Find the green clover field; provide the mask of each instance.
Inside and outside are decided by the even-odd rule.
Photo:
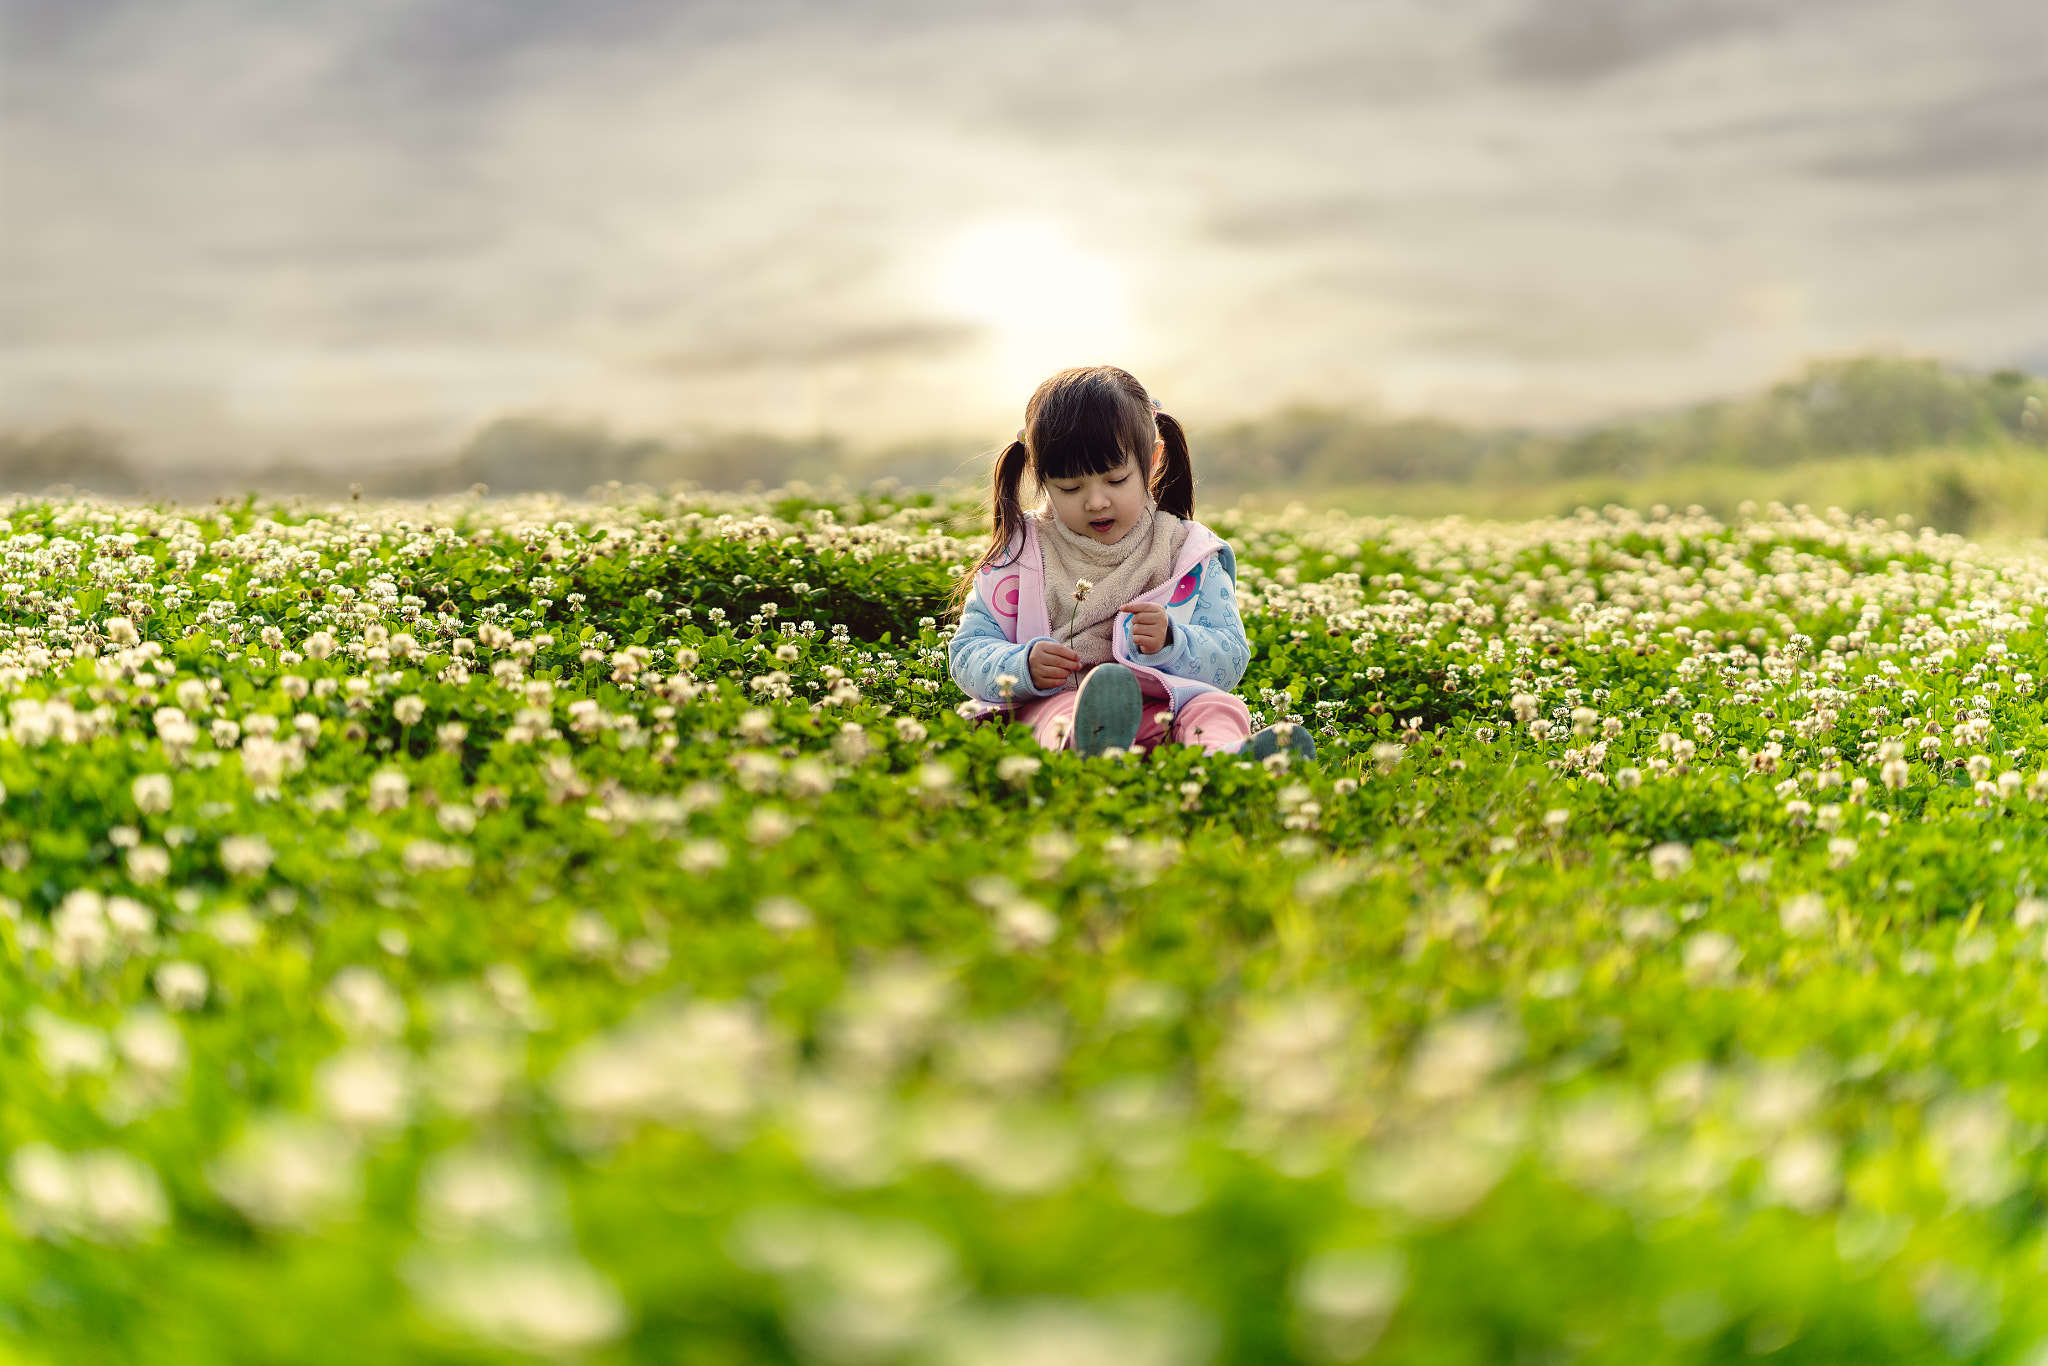
[[[790,487],[765,494],[178,507],[59,498],[0,506],[0,1363],[817,1363],[821,1366],[1200,1366],[1204,1363],[2048,1362],[2048,708],[2042,701],[2048,562],[1887,521],[1770,506],[1728,523],[1664,508],[1509,524],[1200,511],[1238,550],[1254,716],[1312,727],[1319,760],[1048,754],[1022,730],[964,722],[946,666],[950,594],[985,539],[973,508],[924,495]]]

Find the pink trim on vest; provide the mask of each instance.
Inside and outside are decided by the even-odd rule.
[[[1048,619],[1043,556],[1036,518],[1025,519],[1019,552],[1005,563],[977,574],[976,591],[993,611],[1011,643],[1057,636]],[[1199,595],[1200,566],[1224,544],[1208,527],[1190,520],[1190,533],[1166,581],[1132,600],[1162,603],[1173,621],[1184,624],[1192,618]],[[1198,680],[1169,675],[1133,661],[1126,648],[1126,632],[1120,628],[1112,632],[1112,657],[1154,686],[1148,690],[1177,703],[1179,699],[1220,690]],[[1011,710],[997,704],[981,703],[984,711]]]

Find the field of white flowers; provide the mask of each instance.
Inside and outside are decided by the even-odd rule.
[[[2039,694],[2048,564],[1895,525],[1772,507],[1728,525],[1659,508],[1513,525],[1211,514],[1239,549],[1255,713],[1314,727],[1320,762],[1254,764],[1184,751],[1084,761],[959,717],[945,667],[945,599],[980,542],[966,509],[888,494],[790,489],[755,498],[180,507],[31,500],[0,507],[0,956],[0,1362],[602,1362],[1190,1366],[1206,1362],[2047,1361],[2048,720]]]

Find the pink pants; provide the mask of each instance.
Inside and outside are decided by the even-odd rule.
[[[1213,692],[1197,695],[1171,714],[1170,738],[1178,743],[1201,746],[1208,752],[1234,752],[1251,734],[1251,718],[1246,704],[1234,694]],[[1049,697],[1023,703],[1014,716],[1019,723],[1030,726],[1039,742],[1048,749],[1068,748],[1079,691],[1070,689]],[[1169,713],[1170,702],[1147,695],[1143,699],[1142,718],[1134,748],[1149,750],[1169,738],[1169,726],[1160,722],[1160,715]]]

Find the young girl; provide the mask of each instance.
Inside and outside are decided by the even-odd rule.
[[[1149,748],[1165,740],[1262,758],[1284,747],[1313,758],[1314,744],[1306,728],[1284,724],[1252,734],[1249,710],[1233,693],[1251,652],[1235,605],[1235,554],[1223,540],[1191,518],[1193,481],[1185,433],[1132,376],[1119,368],[1103,366],[1065,370],[1040,385],[1027,405],[1024,428],[997,459],[993,480],[993,534],[990,546],[963,585],[960,623],[950,646],[951,675],[982,713],[1011,712],[1047,747],[1097,754],[1108,748]],[[1019,492],[1027,475],[1045,503],[1026,511]]]

